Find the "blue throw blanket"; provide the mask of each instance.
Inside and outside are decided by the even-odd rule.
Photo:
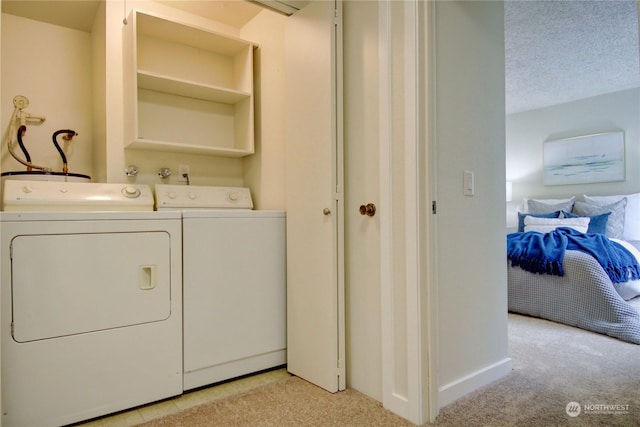
[[[640,279],[640,266],[634,256],[624,247],[600,234],[584,234],[570,228],[560,227],[548,233],[530,232],[521,232],[509,234],[507,238],[507,254],[512,266],[518,266],[527,271],[535,273],[563,276],[564,272],[562,266],[565,250],[577,250],[588,254],[596,259],[610,278],[613,283],[622,283],[627,281]]]

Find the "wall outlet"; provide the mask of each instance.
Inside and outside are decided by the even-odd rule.
[[[181,182],[188,182],[189,180],[190,173],[190,169],[189,165],[179,165],[178,170],[178,181]]]

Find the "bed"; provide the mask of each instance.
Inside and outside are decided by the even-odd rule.
[[[598,209],[586,208],[582,203],[593,203],[589,196],[583,196],[587,202],[576,201],[575,198],[525,201],[527,211],[518,213],[519,219],[518,232],[508,236],[508,307],[511,312],[547,319],[603,334],[640,345],[640,280],[611,279],[611,272],[602,267],[599,253],[594,257],[581,248],[569,246],[564,251],[561,260],[561,275],[552,271],[543,274],[526,269],[519,265],[514,265],[512,243],[509,239],[517,236],[526,237],[527,233],[545,234],[568,228],[572,230],[571,235],[601,235],[603,240],[620,245],[632,257],[632,261],[640,264],[640,251],[624,237],[634,239],[636,212],[640,207],[640,194],[628,196],[610,196],[601,200]],[[625,234],[624,210],[620,218],[620,206],[628,212],[627,220],[629,225]],[[612,201],[617,204],[617,212],[612,211]],[[607,219],[598,221],[597,216],[603,216]],[[595,220],[594,228],[590,229],[589,224]],[[632,202],[629,210],[629,198]]]

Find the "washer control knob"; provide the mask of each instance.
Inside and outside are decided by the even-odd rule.
[[[177,196],[176,192],[172,191],[170,191],[167,195],[168,198],[171,199],[175,199]]]
[[[239,197],[238,198],[238,193],[234,192],[230,192],[227,197],[228,197],[229,200],[233,202],[237,201]]]
[[[31,186],[27,185],[24,185],[22,189],[23,193],[30,193],[34,190],[33,189]]]
[[[135,198],[139,197],[141,193],[140,190],[132,186],[127,186],[122,189],[122,194],[126,197],[131,198]]]
[[[195,200],[197,198],[197,194],[193,192],[189,192],[188,194],[188,198],[191,200]]]

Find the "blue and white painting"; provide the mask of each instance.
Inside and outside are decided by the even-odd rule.
[[[624,180],[624,132],[612,132],[599,134],[569,138],[544,142],[543,154],[544,172],[544,185],[561,185],[619,181]]]

